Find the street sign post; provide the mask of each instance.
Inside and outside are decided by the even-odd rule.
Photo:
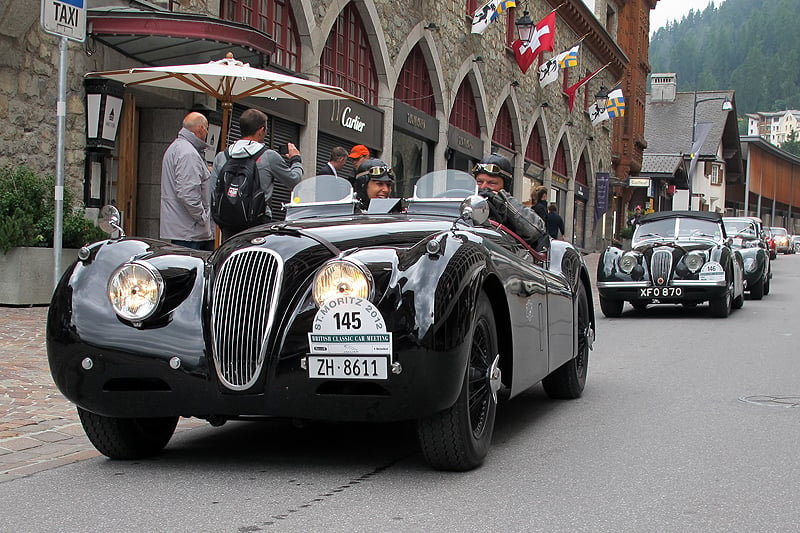
[[[81,42],[85,42],[86,30],[86,17],[85,0],[42,0],[41,5],[41,26],[45,32]]]

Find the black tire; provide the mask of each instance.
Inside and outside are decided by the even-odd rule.
[[[125,418],[107,417],[90,412],[78,407],[79,418],[86,434],[94,447],[104,455],[112,459],[138,459],[152,456],[160,452],[166,445],[174,433],[179,417],[149,418]]]
[[[641,302],[637,301],[638,302],[631,302],[631,304],[636,311],[643,312],[647,309],[649,303],[645,302]]]
[[[491,305],[485,293],[481,292],[477,304],[476,318],[470,341],[470,358],[466,369],[460,394],[453,406],[429,417],[419,420],[417,424],[418,439],[423,456],[432,467],[440,470],[465,471],[481,465],[488,451],[494,429],[497,401],[491,390],[490,371],[498,353],[497,331]]]
[[[765,284],[763,278],[757,282],[750,287],[749,291],[751,299],[756,300],[761,300],[764,295]]]
[[[740,309],[743,307],[744,303],[744,295],[743,293],[738,296],[732,299],[732,309]]]
[[[767,277],[764,283],[764,295],[768,295],[770,292],[771,273],[771,269],[767,275]]]
[[[559,399],[574,399],[580,397],[585,387],[588,367],[590,323],[588,301],[583,285],[579,284],[576,300],[578,310],[577,325],[577,351],[575,356],[543,379],[542,384],[546,393],[550,398]]]
[[[721,318],[726,318],[730,315],[732,308],[732,303],[733,281],[728,279],[728,287],[723,296],[709,301],[709,305],[712,317]]]
[[[602,296],[599,297],[600,302],[600,306],[603,313],[606,317],[615,318],[621,316],[624,305],[624,300],[613,300],[605,298]]]

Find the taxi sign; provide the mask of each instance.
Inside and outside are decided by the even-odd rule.
[[[86,17],[85,0],[42,0],[41,5],[41,26],[45,32],[81,42],[85,42],[86,30]]]

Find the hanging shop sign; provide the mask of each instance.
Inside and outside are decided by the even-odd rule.
[[[320,101],[319,106],[319,114],[318,118],[320,131],[337,137],[350,140],[355,144],[364,144],[368,146],[382,146],[383,128],[383,111],[356,102],[336,100],[338,101]]]
[[[412,135],[418,137],[433,141],[438,141],[439,129],[439,123],[438,119],[400,101],[394,100],[393,123],[395,129]]]

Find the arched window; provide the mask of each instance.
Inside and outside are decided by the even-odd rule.
[[[480,137],[477,110],[472,89],[468,80],[464,79],[458,91],[449,119],[449,123],[477,137]]]
[[[495,126],[492,138],[493,143],[504,147],[513,152],[514,150],[514,137],[511,117],[507,103],[504,103],[500,110]]]
[[[377,105],[378,81],[366,32],[362,21],[353,3],[349,3],[340,13],[329,35],[322,55],[320,76],[323,83],[339,87],[361,98],[368,104]]]
[[[429,115],[435,115],[435,102],[433,96],[433,91],[425,58],[418,44],[409,55],[405,62],[397,83],[395,91],[395,98]]]
[[[538,125],[534,126],[526,149],[525,156],[526,159],[544,167],[544,161],[543,150]]]
[[[584,155],[582,154],[579,161],[578,166],[576,170],[576,174],[575,178],[576,182],[584,185],[588,187],[587,172],[586,164]]]
[[[554,172],[558,174],[563,177],[567,177],[567,165],[564,146],[563,147],[563,143],[564,142],[560,143],[556,152],[552,168]]]
[[[276,43],[276,49],[271,58],[271,62],[292,71],[297,71],[300,65],[301,49],[295,21],[292,10],[287,0],[225,0],[221,10],[225,19],[246,24],[270,35]]]

